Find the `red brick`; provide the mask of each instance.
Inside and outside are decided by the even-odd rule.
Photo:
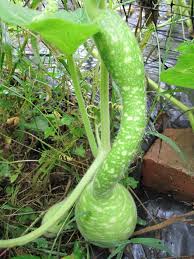
[[[148,187],[150,187],[158,192],[173,194],[174,197],[183,200],[190,201],[194,201],[194,134],[191,129],[167,129],[162,133],[175,141],[187,158],[186,162],[181,159],[177,152],[172,149],[168,144],[160,139],[156,140],[144,157],[142,174],[143,176],[143,184]]]

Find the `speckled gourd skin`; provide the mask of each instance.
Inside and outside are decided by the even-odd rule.
[[[117,84],[120,90],[122,98],[123,106],[120,130],[114,142],[111,150],[105,162],[95,178],[94,185],[95,191],[101,194],[111,189],[111,188],[121,177],[121,171],[134,157],[139,146],[144,131],[146,118],[145,113],[146,109],[144,79],[145,78],[144,69],[141,52],[133,32],[131,32],[129,28],[119,15],[110,10],[102,11],[102,18],[100,15],[97,22],[102,31],[95,36],[95,41],[102,58],[110,73],[113,79]]]
[[[137,217],[136,206],[132,197],[130,193],[120,184],[116,184],[112,192],[111,196],[104,199],[104,197],[95,199],[97,198],[93,194],[93,187],[91,183],[84,191],[81,196],[75,210],[76,220],[78,227],[85,239],[94,244],[103,247],[112,247],[116,246],[120,242],[126,240],[132,234],[134,230],[136,225]]]
[[[146,106],[144,82],[144,68],[141,53],[137,42],[134,35],[123,21],[119,15],[109,10],[101,10],[96,21],[100,28],[100,32],[94,37],[99,53],[112,77],[120,89],[122,98],[123,106],[120,130],[113,144],[112,148],[102,166],[98,171],[91,185],[82,194],[76,206],[76,219],[78,227],[81,233],[89,242],[96,243],[100,246],[105,247],[111,247],[123,240],[127,239],[132,233],[136,224],[136,209],[133,199],[125,188],[117,184],[122,176],[123,168],[127,166],[132,160],[137,151],[144,132],[146,115],[145,117]]]

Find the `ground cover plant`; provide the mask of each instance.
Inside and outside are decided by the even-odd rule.
[[[77,186],[70,185],[65,191],[65,198],[47,211],[42,220],[42,225],[38,228],[36,213],[30,206],[24,209],[19,216],[19,221],[25,223],[34,222],[27,230],[32,231],[27,234],[23,227],[10,236],[11,229],[15,227],[8,223],[6,236],[11,238],[0,241],[0,247],[7,248],[22,246],[32,241],[36,242],[39,249],[47,250],[48,242],[40,238],[43,234],[49,237],[56,237],[53,247],[62,231],[74,230],[76,222],[78,228],[87,242],[103,247],[115,247],[120,248],[114,254],[122,249],[127,242],[136,243],[141,241],[133,239],[127,241],[134,230],[137,222],[136,206],[128,190],[121,184],[120,180],[124,175],[129,164],[137,153],[146,124],[145,74],[140,50],[134,35],[120,17],[114,11],[107,9],[103,1],[98,3],[86,0],[84,4],[84,9],[77,9],[73,12],[57,11],[56,1],[50,1],[43,13],[35,10],[40,1],[31,1],[31,8],[24,8],[4,0],[0,4],[1,9],[0,14],[3,22],[13,24],[18,36],[25,29],[26,36],[20,47],[20,51],[16,61],[8,40],[5,42],[10,33],[5,24],[1,25],[2,36],[1,61],[3,107],[2,120],[6,122],[1,134],[4,152],[8,148],[8,156],[2,155],[3,164],[1,165],[3,174],[13,183],[21,176],[25,161],[29,163],[35,163],[32,178],[28,179],[32,188],[32,197],[40,187],[43,193],[47,188],[49,175],[57,165],[63,173],[64,167],[67,173],[66,181],[72,174],[76,180]],[[93,51],[94,45],[85,41],[92,36],[99,53],[93,53],[98,58],[100,65],[100,80],[98,70],[94,71],[93,85],[100,84],[100,106],[90,106],[90,101],[94,96],[88,97],[87,91],[91,91],[91,86],[83,77],[91,77],[90,71],[82,73],[73,56],[79,45],[84,44]],[[110,116],[116,115],[114,110],[109,116],[109,78],[108,71],[114,81],[120,97],[119,101],[122,108],[121,113],[120,125],[116,125],[118,135],[113,126],[114,141],[111,140]],[[51,50],[60,67],[63,67],[64,73],[61,77],[57,72],[48,73],[39,55],[39,36]],[[41,149],[41,158],[25,159],[22,154],[17,158],[11,157],[9,148],[16,136],[17,141],[22,140],[26,149],[30,142],[31,150]],[[14,186],[5,190],[10,199],[11,203],[5,203],[1,209],[10,211],[15,210],[14,205],[18,205],[17,196],[21,194],[21,186]],[[25,58],[23,51],[29,39],[34,53],[34,58],[32,62]],[[89,157],[87,164],[94,158],[93,162],[85,174],[85,167],[81,159],[87,153]],[[57,79],[58,87],[51,89],[43,73],[47,75],[51,81]],[[74,253],[80,253],[80,258],[85,258],[79,244],[74,242]],[[162,249],[166,249],[160,242],[148,239],[147,243]],[[77,165],[83,168],[84,177],[76,173]],[[72,82],[76,98],[72,96],[72,88],[69,92],[68,82]],[[74,160],[74,155],[80,156],[80,160]],[[75,203],[75,215],[72,208]],[[86,92],[83,99],[82,92]],[[48,54],[48,59],[53,58]],[[91,150],[89,153],[88,142]],[[92,117],[92,123],[88,118]],[[55,147],[51,147],[54,141]],[[97,92],[93,87],[92,91]],[[11,107],[15,108],[10,112]]]

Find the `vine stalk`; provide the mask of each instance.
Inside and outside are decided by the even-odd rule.
[[[91,126],[87,113],[85,106],[83,97],[81,91],[78,74],[76,68],[75,63],[72,56],[68,56],[68,63],[69,69],[73,83],[74,88],[78,103],[80,112],[81,114],[84,125],[86,132],[87,137],[89,142],[90,147],[94,157],[96,157],[98,152],[98,150],[96,142]]]
[[[187,114],[189,120],[193,131],[194,131],[194,116],[192,110],[190,110],[190,108],[178,100],[170,94],[166,93],[165,92],[165,91],[160,88],[159,85],[149,78],[147,78],[148,82],[150,87],[155,90],[160,94],[166,98],[177,107],[183,111],[183,112]]]

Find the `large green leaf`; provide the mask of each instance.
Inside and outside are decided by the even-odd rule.
[[[191,88],[194,89],[194,43],[192,40],[191,42],[187,42],[180,45],[178,49],[180,53],[177,63],[174,67],[164,71],[161,74],[161,81],[181,87]]]
[[[74,16],[72,12],[72,19],[69,19],[70,13],[63,11],[63,15],[59,15],[57,12],[55,17],[54,15],[51,17],[45,16],[39,20],[36,20],[27,26],[29,29],[38,33],[42,36],[42,38],[56,47],[61,51],[66,54],[72,54],[78,47],[81,44],[89,37],[94,34],[98,31],[98,27],[93,24],[79,23],[73,22]],[[67,16],[66,18],[66,14],[68,14]]]
[[[28,8],[24,8],[18,5],[16,5],[6,0],[0,0],[0,18],[5,22],[10,23],[14,25],[23,26],[31,22],[32,22],[33,18],[40,14],[39,12]]]
[[[24,8],[20,6],[11,3],[6,0],[0,0],[0,18],[4,21],[12,24],[21,26],[29,29],[41,35],[43,39],[64,53],[69,55],[73,53],[79,46],[81,44],[86,41],[89,37],[98,32],[98,29],[97,25],[88,22],[84,11],[80,9],[73,12],[61,11],[56,12],[51,14],[46,12],[42,13],[28,8]]]

